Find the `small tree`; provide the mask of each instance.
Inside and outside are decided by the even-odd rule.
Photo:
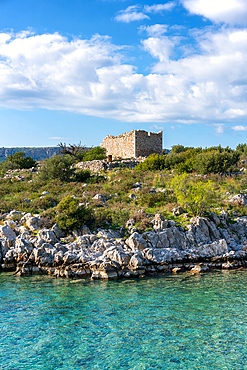
[[[237,151],[230,151],[221,149],[217,151],[215,150],[201,153],[197,155],[194,162],[194,166],[197,172],[204,174],[213,173],[219,173],[229,171],[230,167],[236,165],[240,157],[240,153]]]
[[[78,230],[92,218],[91,211],[87,208],[82,205],[78,207],[79,200],[71,196],[67,196],[67,197],[61,200],[57,207],[58,213],[56,217],[56,221],[62,230],[67,231]]]
[[[30,168],[38,166],[37,165],[37,163],[32,157],[28,156],[26,157],[24,152],[19,151],[7,157],[7,161],[4,162],[4,165],[5,169],[26,169]]]
[[[106,159],[106,149],[99,146],[94,147],[90,148],[83,146],[81,146],[81,141],[78,145],[74,144],[69,144],[68,146],[64,143],[59,143],[58,145],[59,149],[59,153],[63,155],[69,155],[75,158],[76,161],[84,161],[99,160]]]
[[[177,175],[171,180],[169,184],[173,191],[175,195],[180,206],[187,208],[191,211],[194,216],[200,216],[208,209],[209,209],[213,202],[217,198],[213,186],[213,182],[209,181],[204,182],[200,180],[193,181],[187,174],[183,174],[181,175]]]
[[[49,158],[44,161],[44,164],[40,170],[39,174],[40,180],[58,179],[62,181],[65,181],[70,179],[70,178],[74,173],[75,169],[71,168],[74,162],[73,158],[71,156],[67,155],[66,156],[56,155],[56,156]]]
[[[135,169],[138,171],[152,171],[161,170],[165,168],[165,156],[164,156],[157,154],[151,154],[148,158],[138,164]]]

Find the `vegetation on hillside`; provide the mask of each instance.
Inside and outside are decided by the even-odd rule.
[[[0,181],[0,213],[8,212],[13,209],[34,214],[38,213],[43,216],[46,226],[56,221],[64,231],[69,231],[80,228],[85,223],[92,228],[105,227],[123,227],[129,218],[133,218],[139,229],[143,231],[150,228],[152,217],[157,213],[161,213],[167,218],[176,220],[184,227],[191,217],[197,215],[204,215],[211,211],[219,212],[223,210],[227,211],[232,215],[247,215],[246,207],[228,202],[228,197],[242,192],[247,194],[247,175],[239,170],[245,165],[246,155],[246,144],[241,144],[235,151],[229,148],[216,147],[207,149],[195,148],[187,148],[180,145],[174,146],[170,154],[160,155],[154,154],[150,156],[133,170],[122,168],[95,174],[72,167],[79,159],[70,154],[55,156],[44,161],[36,174],[25,168],[21,173],[25,180],[20,182],[18,170],[3,178],[7,168],[2,164],[2,177]],[[172,209],[178,205],[182,207],[185,213],[178,216],[173,216]],[[98,148],[95,152],[91,151],[92,158],[98,155]],[[96,193],[102,195],[104,200],[95,198]],[[8,162],[15,162],[16,157],[11,157]],[[17,158],[28,158],[21,156]]]
[[[19,152],[13,154],[8,156],[6,161],[1,164],[1,167],[3,171],[5,171],[15,169],[26,169],[30,168],[35,167],[37,166],[37,162],[31,157],[30,156],[26,156],[24,152],[19,151]]]
[[[59,153],[63,155],[68,155],[72,157],[73,157],[75,162],[86,161],[97,160],[101,160],[106,159],[106,149],[99,146],[93,147],[89,149],[86,147],[81,145],[81,143],[77,144],[69,144],[68,146],[64,143],[59,143],[58,145],[59,149]]]
[[[139,164],[136,169],[140,171],[169,170],[174,169],[181,173],[189,173],[196,172],[201,174],[218,173],[232,171],[238,162],[242,153],[240,150],[233,150],[228,147],[224,148],[220,146],[203,149],[199,147],[197,148],[185,147],[181,145],[175,145],[169,154],[160,155],[156,154],[150,155],[144,162]]]

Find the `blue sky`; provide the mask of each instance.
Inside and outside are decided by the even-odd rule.
[[[142,129],[156,132],[163,129],[163,147],[168,148],[178,143],[188,146],[202,146],[221,145],[234,147],[239,143],[247,141],[247,0],[175,0],[165,1],[97,0],[85,1],[51,0],[35,1],[0,0],[0,147],[23,146],[56,146],[58,142],[79,143],[97,146],[107,134],[117,135],[133,129]]]

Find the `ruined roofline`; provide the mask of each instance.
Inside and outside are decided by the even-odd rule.
[[[108,135],[103,141],[100,145],[106,149],[106,154],[109,162],[118,158],[130,158],[145,157],[150,155],[154,153],[162,154],[162,130],[158,133],[150,132],[143,130],[132,130],[132,131],[121,134],[118,136]]]
[[[129,136],[130,136],[136,132],[145,133],[149,136],[152,135],[159,135],[163,133],[163,131],[159,131],[158,133],[152,132],[146,132],[148,131],[137,129],[139,130],[133,130],[129,132],[126,132],[117,136],[111,135],[107,135],[103,140],[103,141],[107,139],[115,139],[124,137]]]

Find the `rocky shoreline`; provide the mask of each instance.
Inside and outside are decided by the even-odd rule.
[[[50,229],[46,228],[40,228],[40,219],[38,215],[33,216],[29,213],[24,213],[14,211],[4,215],[0,229],[0,261],[1,271],[13,271],[15,275],[20,276],[35,274],[48,274],[58,277],[66,277],[77,278],[90,277],[94,279],[110,279],[139,277],[149,274],[168,272],[189,271],[196,273],[213,269],[226,269],[247,267],[247,217],[241,217],[231,220],[227,212],[223,212],[218,216],[213,212],[207,217],[193,217],[184,229],[173,220],[165,220],[162,215],[156,214],[152,222],[153,228],[141,234],[131,225],[128,230],[128,237],[123,237],[119,231],[109,230],[98,230],[92,233],[86,225],[65,239],[62,232],[56,224]]]

